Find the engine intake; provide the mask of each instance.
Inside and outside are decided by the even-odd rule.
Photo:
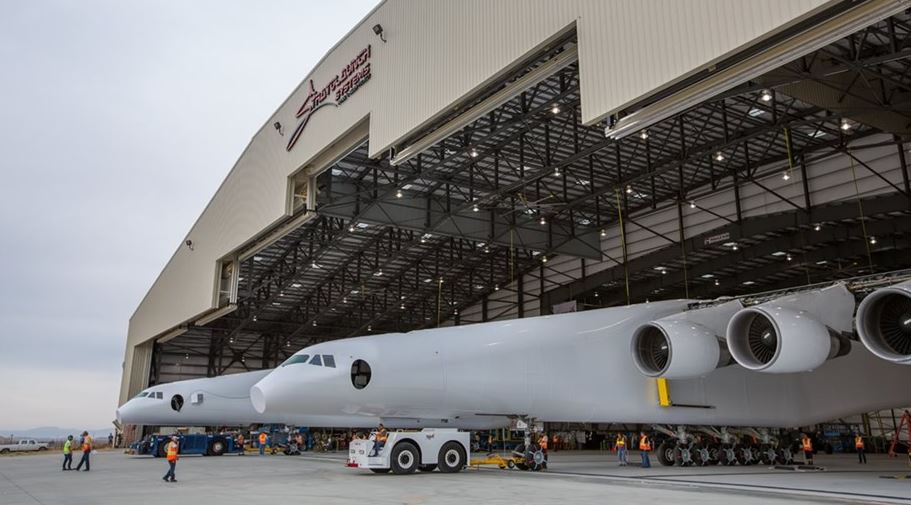
[[[856,328],[861,341],[867,349],[880,358],[896,363],[911,364],[911,280],[895,285],[877,290],[867,296],[861,303],[857,311]]]
[[[634,332],[631,344],[631,351],[635,365],[644,375],[652,377],[685,378],[703,376],[716,369],[733,363],[722,336],[728,319],[743,307],[738,300],[716,306],[679,313],[642,325]]]
[[[792,373],[814,370],[828,360],[846,354],[850,349],[850,343],[845,335],[850,331],[854,302],[853,296],[841,283],[828,288],[791,295],[741,310],[730,319],[727,329],[727,341],[731,354],[740,365],[751,370],[773,373]]]

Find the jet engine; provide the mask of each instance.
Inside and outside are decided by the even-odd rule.
[[[635,364],[644,375],[652,377],[679,378],[687,378],[703,376],[716,369],[733,363],[723,337],[727,321],[744,306],[738,301],[733,301],[718,305],[674,314],[645,324],[635,330],[631,343],[631,350]]]
[[[862,343],[876,356],[895,363],[911,364],[911,280],[888,287],[879,289],[868,295],[859,306],[856,318],[856,329]]]
[[[726,337],[731,354],[740,365],[748,369],[770,373],[794,373],[814,370],[828,360],[846,354],[850,349],[849,335],[851,331],[855,299],[842,283],[827,288],[798,293],[746,308],[734,315],[728,323]]]

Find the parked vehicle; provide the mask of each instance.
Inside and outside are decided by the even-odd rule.
[[[243,449],[235,444],[234,438],[230,435],[212,434],[191,434],[187,435],[178,435],[179,455],[195,455],[218,456],[228,453],[240,453]],[[150,435],[144,439],[131,445],[129,450],[130,454],[139,455],[151,455],[155,457],[164,457],[166,453],[166,446],[172,435]]]
[[[29,440],[22,440],[15,444],[0,445],[0,453],[19,452],[24,452],[43,451],[48,450],[49,444],[47,443],[40,443],[35,440],[31,439]]]

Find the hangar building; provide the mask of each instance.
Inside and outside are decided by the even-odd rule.
[[[578,0],[428,1],[385,0],[322,59],[256,134],[131,317],[124,361],[120,403],[151,384],[274,367],[303,346],[329,339],[676,298],[708,298],[764,291],[910,268],[911,190],[904,139],[911,131],[911,19],[908,1],[776,0]]]

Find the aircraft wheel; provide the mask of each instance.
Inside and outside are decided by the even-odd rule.
[[[390,456],[391,466],[392,472],[399,475],[410,474],[416,471],[420,463],[420,457],[419,452],[416,446],[410,442],[404,441],[395,445]]]
[[[673,466],[675,462],[675,448],[674,444],[670,444],[666,442],[662,442],[657,449],[656,456],[660,464],[664,466]]]
[[[457,442],[453,441],[449,441],[441,447],[438,457],[438,468],[443,473],[455,473],[460,471],[467,464],[464,448]]]

